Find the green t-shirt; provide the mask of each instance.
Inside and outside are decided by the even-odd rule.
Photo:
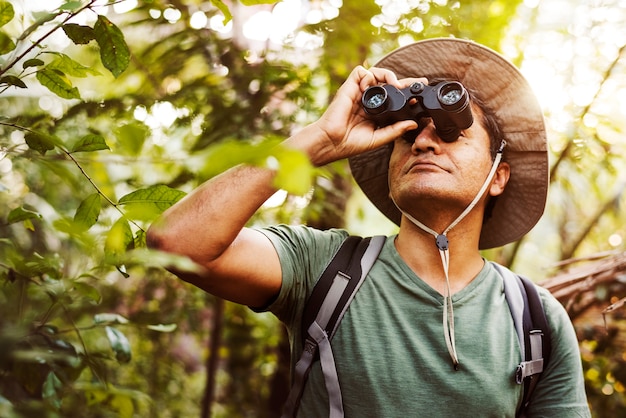
[[[514,417],[524,389],[514,381],[514,372],[521,359],[520,347],[504,292],[502,279],[489,262],[470,284],[452,297],[455,317],[455,340],[461,368],[455,372],[446,346],[442,324],[443,297],[414,274],[395,250],[394,237],[388,237],[380,255],[348,309],[332,341],[333,349],[346,417]],[[262,230],[274,245],[279,255],[283,274],[282,288],[277,298],[268,309],[286,324],[290,333],[293,364],[301,355],[301,315],[306,300],[321,273],[348,234],[341,230],[321,231],[306,227],[279,226]],[[534,417],[589,417],[577,340],[571,323],[563,307],[547,291],[540,289],[542,298],[552,331],[552,351],[549,365],[534,393],[528,415]],[[298,413],[300,418],[328,416],[328,400],[320,365],[316,361],[308,378]]]

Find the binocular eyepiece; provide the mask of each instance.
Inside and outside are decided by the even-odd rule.
[[[413,119],[417,122],[422,118],[432,118],[438,135],[442,140],[449,143],[457,140],[461,130],[469,128],[472,124],[473,120],[468,92],[461,83],[454,81],[447,81],[429,85],[415,83],[408,87],[400,89],[388,84],[369,87],[364,93],[361,100],[363,109],[379,126],[386,126],[401,120]]]

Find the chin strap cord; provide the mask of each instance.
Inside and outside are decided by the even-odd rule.
[[[440,234],[425,225],[400,208],[391,196],[392,201],[404,216],[421,229],[435,237],[435,242],[440,253],[445,277],[445,288],[443,312],[443,317],[442,321],[446,345],[455,370],[459,369],[459,362],[455,342],[454,317],[453,305],[449,277],[449,265],[450,261],[449,242],[446,234],[453,228],[474,208],[489,186],[501,161],[503,152],[506,142],[503,140],[498,150],[490,171],[484,183],[472,201],[460,215]]]

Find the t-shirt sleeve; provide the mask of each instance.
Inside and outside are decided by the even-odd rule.
[[[267,236],[274,246],[279,257],[282,271],[282,283],[280,291],[276,299],[268,306],[264,310],[272,312],[291,330],[295,324],[299,324],[303,307],[317,280],[336,252],[348,234],[345,230],[334,229],[323,231],[304,226],[292,226],[281,225],[260,229],[260,231]]]
[[[527,411],[527,417],[571,418],[576,417],[591,417],[586,397],[581,359],[578,341],[571,321],[563,306],[545,289],[539,288],[551,331],[551,352],[549,362],[536,387]]]

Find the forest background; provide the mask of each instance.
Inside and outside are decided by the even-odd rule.
[[[624,318],[626,255],[624,211],[626,179],[626,75],[624,65],[626,6],[623,1],[507,0],[293,0],[275,1],[131,0],[0,0],[0,417],[275,417],[288,388],[288,348],[283,327],[269,314],[254,314],[246,308],[219,300],[173,277],[162,267],[168,263],[191,269],[189,261],[146,250],[145,230],[156,216],[200,183],[239,163],[278,167],[277,192],[250,223],[304,223],[321,228],[344,227],[356,234],[394,233],[395,227],[374,210],[350,179],[345,161],[314,170],[301,155],[276,148],[276,143],[320,115],[336,89],[356,64],[370,65],[396,47],[421,39],[440,36],[472,39],[503,53],[523,70],[544,106],[551,154],[551,189],[546,213],[535,229],[521,241],[484,254],[547,286],[567,307],[579,335],[588,396],[594,417],[626,416],[626,328]]]

